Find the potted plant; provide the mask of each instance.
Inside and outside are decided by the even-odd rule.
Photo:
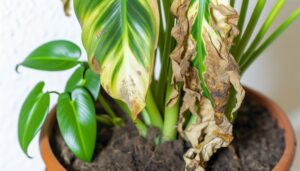
[[[243,0],[239,13],[233,8],[235,0],[157,0],[106,0],[100,1],[84,0],[73,0],[76,15],[82,28],[82,42],[87,54],[88,61],[80,61],[81,49],[73,43],[65,40],[59,40],[46,43],[36,49],[22,62],[17,66],[17,70],[21,66],[44,71],[61,71],[77,67],[67,82],[64,92],[44,91],[44,82],[39,82],[28,95],[21,109],[18,128],[19,141],[23,151],[29,156],[27,150],[31,141],[42,127],[40,139],[41,151],[47,170],[202,170],[216,170],[229,168],[255,170],[259,167],[263,169],[288,170],[292,163],[295,150],[295,141],[293,131],[284,113],[271,101],[260,94],[241,85],[240,77],[257,57],[296,20],[300,13],[300,8],[291,14],[269,37],[265,38],[270,27],[286,1],[278,0],[252,42],[250,40],[267,0],[258,0],[252,13],[249,23],[245,23],[249,1]],[[57,106],[48,113],[51,94],[58,96]],[[154,78],[153,70],[157,59],[161,64],[159,79]],[[64,0],[65,13],[69,14],[70,1]],[[266,155],[272,157],[263,162],[258,158]],[[264,141],[251,147],[253,139],[259,142],[261,137]],[[246,154],[254,163],[248,163],[249,159],[242,157]],[[250,155],[249,148],[257,153]],[[242,104],[246,91],[246,101]],[[266,151],[271,154],[260,153]]]

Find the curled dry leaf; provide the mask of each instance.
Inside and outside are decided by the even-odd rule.
[[[66,16],[70,16],[70,0],[61,0],[63,4],[64,10]]]
[[[232,133],[232,125],[228,120],[225,114],[230,87],[233,87],[236,92],[236,104],[233,111],[234,112],[239,108],[244,97],[244,91],[240,83],[240,75],[238,66],[229,51],[234,39],[239,33],[236,25],[238,20],[238,14],[230,5],[229,0],[211,0],[210,2],[206,0],[174,0],[172,6],[172,12],[177,18],[177,23],[172,32],[172,36],[177,40],[177,46],[170,56],[172,61],[174,91],[177,90],[176,83],[183,82],[185,92],[180,112],[180,119],[178,127],[179,134],[192,144],[192,148],[190,148],[184,156],[186,163],[186,170],[204,170],[205,164],[210,158],[219,148],[228,146],[231,142],[233,138]],[[188,110],[197,117],[197,122],[186,129],[182,128],[185,121],[183,113]],[[169,101],[173,101],[177,96],[173,96]]]

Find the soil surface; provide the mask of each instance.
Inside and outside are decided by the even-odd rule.
[[[70,151],[64,142],[56,125],[54,128],[51,145],[55,154],[62,164],[70,171],[148,171],[184,171],[185,164],[182,157],[189,145],[180,139],[173,142],[169,142],[156,146],[154,141],[158,134],[157,129],[151,129],[147,138],[143,138],[139,136],[137,131],[132,124],[128,124],[122,128],[111,128],[98,125],[98,132],[95,152],[92,164],[85,163],[76,158]],[[246,98],[238,114],[238,118],[234,126],[234,140],[230,148],[225,148],[218,150],[207,165],[207,171],[269,171],[274,167],[281,157],[284,149],[284,134],[283,130],[279,128],[275,120],[270,115],[267,110],[249,98]]]

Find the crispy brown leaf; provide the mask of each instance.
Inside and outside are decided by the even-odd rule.
[[[224,1],[217,0],[211,1],[209,7],[210,14],[209,21],[203,24],[202,38],[205,46],[206,56],[204,63],[205,67],[204,79],[205,85],[208,89],[211,96],[211,99],[202,95],[203,91],[200,85],[200,81],[197,69],[192,66],[191,61],[196,57],[196,45],[197,43],[191,34],[191,29],[194,23],[194,15],[190,13],[199,11],[192,8],[189,12],[190,0],[174,0],[171,9],[173,13],[177,18],[177,23],[172,32],[172,36],[177,40],[177,46],[170,56],[172,61],[174,91],[178,90],[176,86],[177,82],[184,82],[184,94],[183,101],[180,112],[180,118],[178,128],[179,134],[193,145],[184,156],[187,170],[203,170],[206,163],[217,149],[228,146],[233,139],[232,132],[232,125],[225,115],[225,111],[230,88],[233,87],[236,92],[236,98],[237,102],[235,106],[234,111],[238,109],[244,97],[244,91],[240,83],[240,78],[239,69],[234,59],[229,52],[234,39],[239,33],[236,26],[238,19],[238,13]],[[198,118],[196,123],[184,130],[183,125],[186,121],[182,114],[188,110]],[[170,100],[170,104],[179,97],[175,92],[174,95]]]

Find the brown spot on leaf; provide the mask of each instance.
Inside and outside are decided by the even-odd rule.
[[[98,74],[100,74],[101,71],[99,62],[98,61],[96,56],[93,56],[91,60],[91,66],[90,66],[93,71]]]

